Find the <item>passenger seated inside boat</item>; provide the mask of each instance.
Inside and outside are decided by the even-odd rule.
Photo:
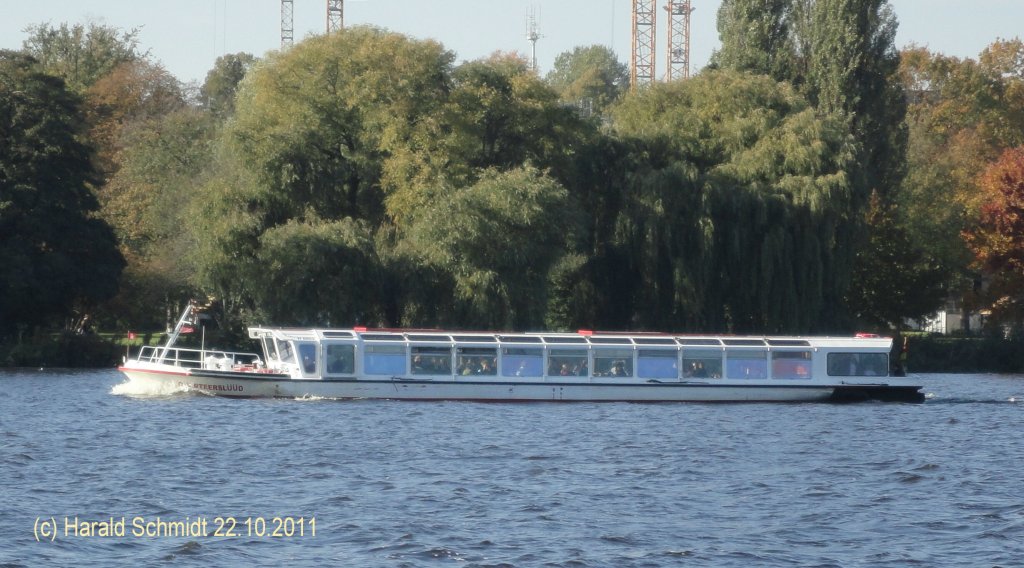
[[[708,374],[702,362],[698,361],[691,363],[689,368],[685,375],[686,377],[703,378],[707,378]]]
[[[480,375],[496,375],[496,366],[492,365],[489,359],[485,358],[480,358],[479,365],[475,372]]]

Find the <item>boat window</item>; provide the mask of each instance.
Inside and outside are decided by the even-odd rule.
[[[772,351],[772,377],[776,379],[807,379],[811,378],[811,359],[812,355],[811,351]]]
[[[767,339],[767,343],[772,346],[810,346],[810,342],[806,340],[790,339]]]
[[[547,343],[558,344],[585,344],[587,340],[583,337],[575,336],[543,336],[543,340]]]
[[[281,340],[276,340],[277,350],[280,362],[293,363],[295,362],[294,353],[290,342]]]
[[[767,378],[767,353],[764,351],[752,350],[726,350],[726,377],[730,379],[762,379]]]
[[[722,377],[722,351],[715,349],[686,349],[683,354],[683,376],[686,378],[713,378],[717,379]]]
[[[494,336],[466,336],[458,335],[452,337],[455,341],[469,343],[493,343],[497,341]]]
[[[637,376],[644,378],[679,378],[679,372],[677,363],[678,359],[678,352],[675,350],[649,350],[641,349],[638,354],[637,365]]]
[[[502,375],[508,377],[514,376],[521,377],[538,377],[542,376],[543,366],[543,352],[541,349],[529,348],[513,348],[510,347],[502,349]]]
[[[412,374],[419,375],[452,375],[451,358],[451,349],[446,347],[432,346],[412,346],[410,355],[411,369]]]
[[[633,340],[636,344],[645,345],[676,345],[676,341],[672,338],[658,337],[634,337]]]
[[[722,345],[720,341],[716,339],[706,339],[686,338],[677,338],[679,342],[683,345],[690,346],[715,346]]]
[[[457,354],[456,371],[458,375],[474,375],[493,376],[497,374],[497,356],[495,348],[480,348],[466,347],[457,349]]]
[[[265,336],[261,339],[265,355],[269,361],[273,360],[277,360],[278,357],[274,345],[273,339],[269,337]]]
[[[761,339],[736,339],[738,338],[730,339],[729,338],[721,340],[725,345],[732,346],[761,346],[765,345],[765,341]]]
[[[297,344],[299,356],[301,362],[302,372],[303,376],[317,376],[317,343],[303,342]]]
[[[632,345],[632,342],[630,338],[602,337],[589,337],[590,343],[595,344],[629,345]]]
[[[827,359],[827,371],[829,376],[888,376],[888,353],[829,353]]]
[[[364,356],[363,368],[365,373],[373,375],[400,375],[406,373],[406,358],[404,345],[384,344],[367,344],[363,346]]]
[[[587,350],[583,349],[552,349],[549,354],[548,376],[586,376],[589,374],[587,361]]]
[[[377,341],[404,341],[405,339],[402,335],[392,334],[367,334],[365,333],[361,336],[363,340],[370,341],[368,340]]]
[[[503,342],[510,343],[541,343],[541,338],[536,336],[509,336],[498,336],[498,339]]]
[[[407,336],[410,341],[421,341],[444,342],[450,341],[450,337],[446,335],[409,334],[408,334]]]
[[[325,338],[353,338],[354,334],[350,331],[328,330],[321,332]]]
[[[330,375],[347,374],[354,374],[354,345],[346,344],[324,344],[324,357],[326,373]]]
[[[596,349],[594,352],[593,372],[595,377],[629,377],[633,376],[633,351],[630,349]]]

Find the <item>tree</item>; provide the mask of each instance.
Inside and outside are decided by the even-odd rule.
[[[85,91],[87,116],[91,126],[90,137],[97,148],[98,166],[105,178],[112,176],[120,165],[120,153],[124,148],[125,133],[149,121],[158,120],[164,116],[185,106],[185,98],[179,81],[160,65],[141,60],[123,62],[97,80]]]
[[[993,289],[999,293],[993,305],[997,316],[1012,319],[1019,327],[1024,320],[1024,146],[1007,150],[982,174],[979,185],[986,196],[977,227],[964,232],[964,236],[980,267],[994,276],[995,283]]]
[[[943,285],[949,278],[945,269],[912,241],[895,207],[886,205],[876,191],[871,197],[866,222],[869,237],[867,246],[859,252],[846,304],[855,307],[854,316],[861,322],[887,329],[901,330],[905,319],[919,319],[938,310],[947,296]]]
[[[238,95],[235,120],[231,122],[224,136],[243,166],[255,175],[262,194],[258,205],[270,227],[311,211],[325,219],[340,219],[348,216],[378,225],[384,217],[385,189],[381,182],[384,158],[415,140],[418,130],[429,126],[429,117],[439,109],[450,88],[448,76],[453,55],[434,42],[414,40],[377,29],[355,27],[338,34],[312,38],[269,59],[267,63],[255,70]]]
[[[948,280],[947,289],[963,298],[965,309],[971,309],[975,299],[974,291],[979,280],[978,265],[972,265],[973,254],[961,236],[962,232],[971,230],[989,193],[978,187],[984,171],[1006,148],[1024,143],[1020,133],[1024,131],[1024,85],[1017,63],[1021,41],[996,41],[985,49],[977,60],[944,56],[919,47],[906,48],[901,55],[900,77],[910,101],[907,117],[909,135],[907,175],[896,199],[910,239],[945,268]]]
[[[532,167],[527,166],[504,172],[489,170],[472,186],[453,190],[451,194],[435,201],[420,215],[409,229],[405,245],[414,256],[452,276],[456,299],[455,308],[460,315],[459,324],[485,328],[516,329],[536,328],[544,323],[548,277],[553,266],[567,252],[567,236],[578,222],[579,215],[568,198],[568,192],[556,182]]]
[[[91,189],[97,178],[90,162],[90,149],[82,140],[83,127],[80,98],[68,90],[61,79],[46,74],[30,56],[12,51],[0,51],[0,259],[0,320],[8,323],[0,331],[4,335],[14,332],[17,325],[34,326],[47,324],[69,315],[74,307],[88,306],[111,297],[117,291],[117,281],[124,264],[110,227],[93,215],[99,206]]]
[[[29,36],[23,43],[24,50],[38,60],[44,71],[64,79],[69,88],[81,93],[120,64],[145,59],[147,53],[138,51],[138,29],[123,31],[114,27],[93,23],[86,25],[78,24],[71,26],[63,22],[58,28],[45,23],[28,27],[25,31]]]
[[[361,295],[353,291],[356,273],[346,271],[344,262],[355,262],[363,275],[384,274],[385,239],[374,234],[387,228],[386,197],[404,184],[403,169],[390,162],[407,159],[416,164],[441,142],[436,127],[449,92],[452,54],[435,42],[414,40],[373,28],[350,28],[341,33],[309,39],[287,51],[271,56],[241,84],[234,117],[223,130],[218,141],[217,175],[207,182],[191,210],[207,232],[193,253],[199,282],[241,311],[283,318],[314,282],[350,291],[325,302],[320,312],[294,311],[294,318],[280,323],[368,321],[381,324],[401,311],[383,294]],[[376,277],[359,285],[374,288],[384,278]],[[279,290],[296,295],[289,298],[274,297]],[[384,176],[388,171],[396,182],[388,183]],[[293,276],[279,271],[299,271]],[[432,171],[422,177],[433,180]]]
[[[712,55],[711,64],[716,67],[769,75],[780,80],[792,78],[793,52],[789,24],[792,0],[723,0],[718,12],[717,27],[723,45]]]
[[[239,84],[248,72],[258,60],[252,55],[247,53],[225,54],[217,58],[213,67],[207,74],[203,85],[200,91],[200,100],[205,108],[218,119],[222,120],[232,115],[235,108],[235,97]]]
[[[563,52],[556,57],[553,68],[546,77],[546,81],[558,94],[561,101],[575,105],[587,114],[602,115],[605,109],[615,102],[629,89],[629,71],[627,66],[619,61],[611,49],[600,44],[584,47],[576,47],[570,52]]]
[[[626,286],[608,295],[632,306],[629,319],[612,325],[644,325],[659,329],[714,330],[740,332],[788,332],[835,328],[827,308],[838,301],[843,288],[841,255],[836,249],[843,217],[850,213],[850,179],[846,173],[853,151],[842,122],[819,116],[791,86],[763,77],[728,71],[707,71],[688,81],[656,86],[624,101],[614,112],[614,129],[621,138],[634,140],[642,154],[624,189],[624,206],[614,229],[616,270],[632,277]]]
[[[196,241],[205,237],[190,213],[191,206],[210,177],[214,152],[212,119],[208,114],[195,107],[185,107],[136,126],[124,135],[124,149],[120,155],[120,167],[99,194],[104,216],[115,229],[123,252],[128,261],[119,296],[105,307],[110,317],[138,327],[148,322],[153,328],[163,325],[163,313],[153,307],[187,300],[190,292],[196,290],[190,256]]]

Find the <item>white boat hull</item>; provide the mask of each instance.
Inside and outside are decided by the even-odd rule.
[[[319,379],[294,379],[278,375],[270,377],[252,373],[205,371],[163,371],[151,369],[120,368],[127,377],[148,392],[168,392],[187,390],[213,395],[233,397],[277,397],[292,398],[315,397],[343,399],[467,400],[480,401],[621,401],[644,402],[666,401],[721,402],[799,402],[832,400],[837,388],[850,388],[857,385],[739,384],[726,382],[706,383],[683,382],[618,384],[587,382],[570,383],[552,382],[525,383],[496,380],[491,381],[384,379],[323,380]]]

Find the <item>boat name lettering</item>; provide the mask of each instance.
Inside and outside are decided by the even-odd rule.
[[[195,389],[215,391],[242,392],[244,389],[242,385],[219,385],[196,383],[188,384],[190,383],[179,382],[178,387],[187,387]]]

